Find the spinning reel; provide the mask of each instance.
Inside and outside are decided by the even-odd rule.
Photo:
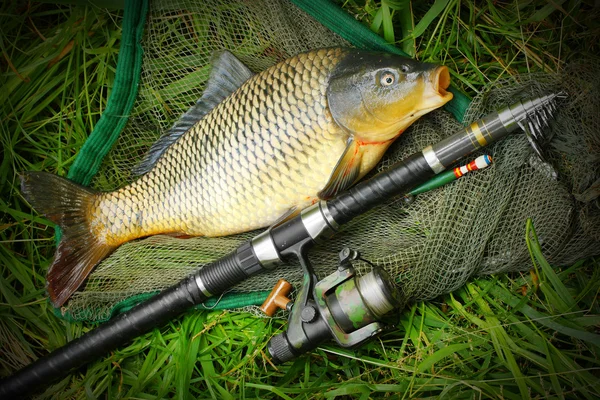
[[[335,272],[319,282],[307,257],[300,258],[305,279],[294,303],[286,297],[291,290],[291,285],[283,279],[279,281],[260,309],[271,317],[279,307],[290,311],[287,330],[273,337],[268,345],[268,350],[275,364],[285,363],[316,347],[326,340],[333,339],[342,347],[351,347],[358,346],[385,330],[386,326],[379,320],[386,314],[400,306],[400,302],[398,292],[387,272],[376,265],[368,274],[357,277],[351,262],[360,258],[359,252],[346,248],[339,253],[339,267]]]

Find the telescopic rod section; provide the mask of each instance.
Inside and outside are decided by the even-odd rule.
[[[557,100],[565,97],[563,93],[558,93],[518,102],[510,106],[489,114],[459,132],[411,156],[369,179],[360,183],[327,202],[327,207],[334,220],[340,225],[344,224],[378,204],[395,195],[408,193],[415,186],[426,181],[434,175],[443,171],[457,160],[503,138],[520,127],[524,129],[533,148],[539,156],[543,154],[539,143],[544,141],[545,129],[557,107]]]

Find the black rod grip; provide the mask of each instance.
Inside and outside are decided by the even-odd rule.
[[[360,183],[327,202],[327,206],[334,220],[340,225],[348,222],[378,204],[396,195],[406,193],[415,186],[422,183],[436,175],[427,162],[422,152],[414,154],[406,159],[395,164],[389,169],[380,173],[369,179]]]
[[[164,291],[104,324],[47,355],[41,358],[9,377],[0,382],[0,399],[13,399],[22,397],[31,392],[43,388],[47,385],[65,376],[73,369],[80,367],[126,343],[157,326],[161,325],[179,315],[192,306],[206,300],[198,289],[193,277],[188,277],[175,286]]]
[[[460,158],[501,139],[509,134],[518,127],[517,122],[513,123],[509,130],[502,121],[498,112],[492,112],[481,119],[472,123],[467,127],[433,145],[432,148],[440,163],[446,167]]]
[[[192,307],[201,303],[211,296],[201,290],[199,282],[213,295],[219,294],[253,274],[262,271],[262,266],[255,255],[250,242],[246,242],[226,256],[208,265],[171,287],[93,330],[34,362],[11,376],[0,381],[0,399],[11,399],[20,398],[65,376],[72,370],[88,363],[131,341],[135,338],[177,317]]]
[[[264,270],[254,251],[250,240],[241,245],[235,250],[229,254],[205,266],[193,275],[195,279],[199,280],[209,294],[213,296],[221,293],[231,288],[251,276]]]

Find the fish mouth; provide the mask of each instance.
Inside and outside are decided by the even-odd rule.
[[[446,90],[450,85],[450,76],[448,68],[444,66],[439,66],[430,72],[427,84],[428,88],[424,100],[423,105],[420,111],[420,116],[442,106],[453,98],[453,94]]]
[[[433,86],[434,91],[444,100],[444,103],[452,99],[453,98],[453,94],[446,90],[450,85],[450,76],[448,68],[444,66],[439,66],[434,70],[430,76],[430,80]]]

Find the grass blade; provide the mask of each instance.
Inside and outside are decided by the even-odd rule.
[[[421,36],[425,32],[429,26],[438,15],[445,9],[449,2],[449,0],[436,0],[427,12],[420,20],[417,24],[412,32],[412,37],[417,38]]]

